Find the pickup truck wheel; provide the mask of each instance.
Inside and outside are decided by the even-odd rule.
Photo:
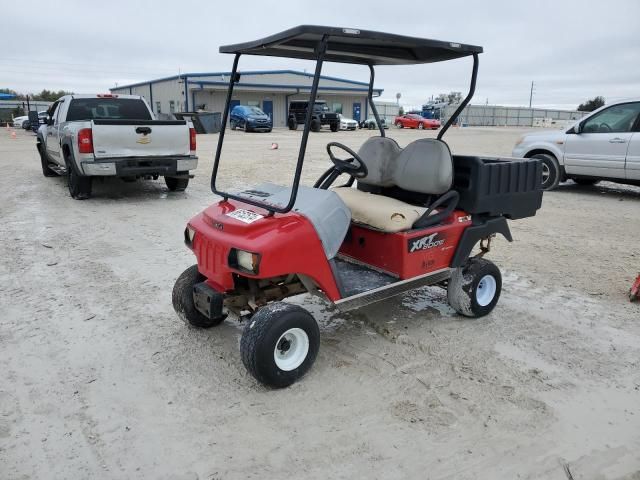
[[[40,156],[43,175],[46,177],[53,177],[58,175],[55,172],[51,170],[49,166],[49,162],[45,154],[42,149],[42,145],[38,142],[37,147]]]
[[[184,191],[187,187],[190,179],[186,178],[164,177],[167,188],[171,191]]]
[[[547,154],[537,154],[530,157],[542,160],[542,186],[543,190],[553,190],[559,184],[561,177],[561,169],[558,161],[554,156]]]
[[[71,197],[77,200],[84,200],[90,198],[92,190],[92,178],[87,176],[81,176],[69,159],[65,157],[65,163],[67,171],[67,184]]]
[[[195,285],[207,279],[197,270],[197,265],[193,265],[187,269],[179,276],[174,285],[172,293],[172,302],[174,309],[180,318],[186,323],[199,328],[209,328],[220,324],[224,320],[224,316],[220,318],[211,320],[205,316],[196,309],[193,297],[193,290]]]
[[[497,266],[487,259],[475,257],[468,260],[465,264],[454,271],[447,285],[447,296],[448,302],[459,314],[469,317],[477,318],[489,314],[497,303],[500,296],[502,284],[501,274]]]
[[[262,384],[274,388],[281,388],[289,386],[308,371],[316,359],[320,344],[320,332],[315,320],[308,311],[298,306],[280,302],[274,302],[259,309],[248,322],[243,332],[240,343],[241,356],[243,363],[251,375]]]

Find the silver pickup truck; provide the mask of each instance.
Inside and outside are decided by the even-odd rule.
[[[37,133],[37,148],[40,155],[44,177],[66,175],[71,196],[76,199],[90,198],[93,177],[116,176],[128,181],[134,181],[139,178],[156,178],[163,176],[169,191],[184,190],[192,176],[189,172],[197,168],[196,143],[196,132],[187,121],[167,120],[156,120],[145,100],[141,96],[105,94],[101,95],[65,95],[49,107],[46,123],[40,127]]]

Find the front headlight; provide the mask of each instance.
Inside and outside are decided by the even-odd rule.
[[[236,249],[231,249],[229,256],[229,266],[252,273],[257,274],[259,270],[260,256],[259,254]]]

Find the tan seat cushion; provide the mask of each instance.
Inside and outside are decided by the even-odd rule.
[[[333,189],[351,211],[352,221],[369,226],[382,231],[392,233],[411,229],[413,224],[426,212],[427,208],[419,207],[388,197],[365,192],[349,187],[341,187]]]

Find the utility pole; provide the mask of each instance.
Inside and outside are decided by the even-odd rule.
[[[529,104],[529,108],[533,107],[532,106],[532,100],[534,88],[534,81],[532,81],[531,84],[530,95]]]

